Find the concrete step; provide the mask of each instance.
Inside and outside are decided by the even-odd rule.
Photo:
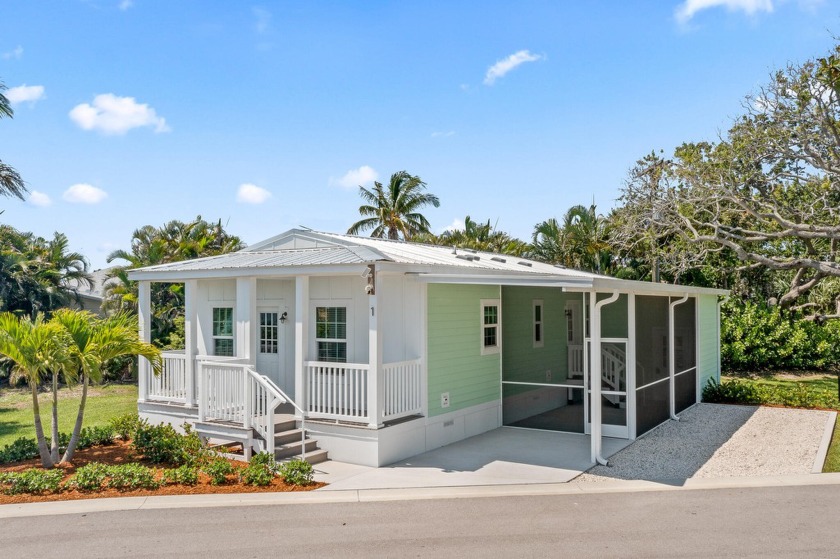
[[[279,433],[297,429],[297,422],[293,419],[289,419],[285,418],[279,420],[275,418],[275,433]]]
[[[328,460],[328,451],[320,449],[317,449],[311,452],[307,451],[306,457],[306,461],[311,464],[316,464]],[[288,461],[294,459],[300,459],[303,457],[299,454],[297,455],[291,456],[283,458],[282,461]]]
[[[285,444],[279,447],[275,447],[275,458],[281,460],[301,454],[301,450],[303,446],[301,440]],[[305,448],[307,453],[313,452],[319,450],[317,446],[317,441],[308,439],[305,442]]]
[[[280,432],[275,432],[275,448],[291,443],[301,441],[303,431],[300,429],[293,429]]]

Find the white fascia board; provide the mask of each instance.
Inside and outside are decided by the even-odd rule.
[[[708,295],[727,296],[731,293],[727,290],[680,285],[627,280],[606,277],[594,278],[590,289],[572,288],[566,290],[576,292],[607,291],[617,290],[621,293],[630,293],[642,295]]]
[[[162,282],[180,282],[190,279],[226,279],[240,277],[285,277],[331,275],[345,275],[360,274],[366,268],[367,264],[352,263],[348,264],[325,266],[277,267],[235,268],[210,270],[170,271],[147,271],[137,270],[127,272],[130,280],[144,280]]]
[[[574,287],[586,290],[592,286],[589,279],[564,279],[553,277],[521,277],[506,275],[464,275],[413,273],[408,273],[407,275],[416,277],[421,283],[452,284],[491,285],[525,286],[540,287],[554,287],[567,288]]]

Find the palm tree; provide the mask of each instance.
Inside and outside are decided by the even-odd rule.
[[[456,229],[447,231],[437,238],[437,244],[516,256],[524,256],[528,253],[530,248],[527,243],[515,238],[491,225],[491,221],[483,222],[475,222],[468,214],[464,221],[464,230]]]
[[[366,203],[359,208],[359,214],[364,217],[348,229],[347,234],[355,235],[372,228],[371,237],[386,238],[394,240],[410,238],[415,235],[430,231],[429,221],[418,211],[428,205],[439,207],[440,203],[438,197],[430,193],[425,193],[426,184],[417,176],[412,176],[404,170],[391,175],[390,181],[387,187],[378,182],[374,182],[374,188],[370,190],[360,186],[359,194]]]
[[[89,382],[100,382],[102,377],[102,367],[108,360],[127,355],[141,355],[150,361],[155,372],[159,372],[162,366],[161,352],[155,347],[140,340],[137,332],[135,319],[128,314],[120,313],[101,319],[89,312],[66,309],[62,309],[55,312],[51,320],[66,334],[67,344],[66,348],[67,358],[62,361],[66,380],[78,381],[82,387],[82,394],[75,424],[70,440],[61,462],[68,462],[72,460],[80,436],[84,415]]]
[[[23,180],[15,169],[0,160],[0,195],[7,196],[14,196],[23,200],[24,194],[28,191]],[[10,103],[7,98],[2,92],[7,89],[4,83],[0,82],[0,118],[5,117],[12,118],[14,113]]]
[[[567,256],[571,259],[573,267],[599,273],[606,272],[610,265],[611,259],[607,234],[607,221],[596,213],[596,207],[593,203],[589,208],[582,205],[576,205],[569,209],[565,215],[563,227],[564,250]]]
[[[12,362],[12,382],[22,378],[29,384],[32,397],[35,430],[40,457],[44,468],[52,468],[58,457],[57,404],[55,396],[53,402],[52,449],[48,450],[40,414],[38,391],[40,383],[47,374],[52,374],[54,379],[57,371],[61,369],[65,354],[63,350],[62,335],[55,324],[46,322],[40,313],[34,320],[27,317],[21,319],[10,313],[0,313],[0,354]]]

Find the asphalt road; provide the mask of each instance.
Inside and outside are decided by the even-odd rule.
[[[840,557],[840,485],[817,486],[518,497],[426,500],[364,503],[144,510],[3,519],[0,523],[0,558],[188,557],[310,557],[366,558],[371,557],[770,557]]]

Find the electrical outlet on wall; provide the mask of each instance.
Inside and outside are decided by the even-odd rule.
[[[450,396],[448,392],[444,393],[441,393],[441,407],[444,408],[448,408],[450,404]]]
[[[550,382],[552,379],[552,371],[550,370],[546,370],[545,374],[545,378],[546,382]]]

